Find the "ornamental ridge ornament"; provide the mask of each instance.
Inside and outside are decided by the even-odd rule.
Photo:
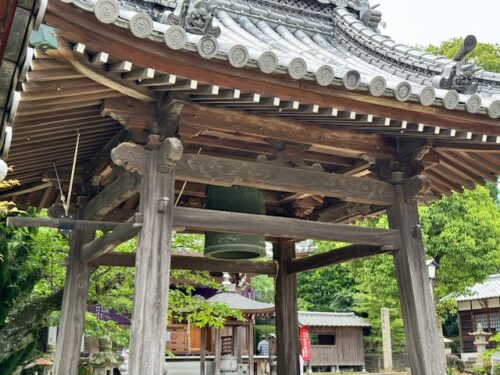
[[[216,4],[211,4],[206,0],[179,0],[174,11],[167,16],[167,24],[180,26],[190,33],[200,35],[209,35],[217,38],[221,32],[220,28],[212,25],[216,8]]]
[[[474,74],[479,68],[465,59],[465,57],[473,51],[477,44],[477,40],[474,35],[470,35],[465,38],[461,48],[454,57],[452,61],[445,66],[441,75],[434,76],[432,81],[433,85],[438,88],[450,90],[455,90],[460,93],[467,94],[476,94],[479,85],[474,80]]]

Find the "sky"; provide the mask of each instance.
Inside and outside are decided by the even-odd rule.
[[[381,28],[382,34],[388,35],[397,42],[410,45],[420,45],[439,44],[443,41],[456,37],[463,37],[471,34],[475,35],[480,42],[500,43],[500,0],[370,0],[371,5],[380,4],[378,9],[382,11],[382,19],[387,25],[385,29]]]

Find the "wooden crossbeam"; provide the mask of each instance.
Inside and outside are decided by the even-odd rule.
[[[325,266],[337,264],[353,260],[395,251],[398,249],[390,249],[382,246],[362,245],[352,245],[332,250],[322,253],[313,255],[298,259],[289,260],[286,266],[287,273],[296,273],[314,269]]]
[[[66,219],[62,218],[58,219],[14,216],[16,217],[7,217],[7,226],[28,227],[45,227],[70,230],[100,230],[107,231],[112,230],[117,227],[120,223],[112,222]]]
[[[138,226],[134,215],[125,222],[119,225],[111,232],[107,233],[93,241],[84,245],[82,248],[80,256],[80,262],[87,263],[111,251],[120,244],[132,238],[138,234],[141,228],[139,224]]]
[[[180,255],[173,253],[171,260],[171,265],[173,269],[196,271],[221,272],[242,273],[262,274],[274,276],[276,272],[276,268],[274,262],[264,261],[244,261],[238,260],[234,261],[220,260],[206,258],[200,254],[199,256],[193,255]],[[110,266],[135,267],[135,253],[119,253],[111,252],[100,257],[90,262],[91,265],[102,266]]]
[[[139,192],[140,184],[140,176],[134,173],[124,172],[118,172],[118,175],[116,179],[105,187],[100,194],[99,194],[90,201],[85,208],[84,216],[86,219],[101,218],[120,204]]]
[[[238,185],[256,187],[261,189],[299,193],[305,193],[339,198],[346,201],[389,206],[393,203],[394,195],[393,189],[390,184],[372,179],[347,176],[307,169],[289,168],[263,163],[236,160],[205,155],[199,155],[185,154],[177,164],[176,169],[176,178],[188,181],[223,186],[229,186]],[[131,143],[123,142],[112,151],[112,159],[115,164],[126,167],[140,174],[144,174],[148,152],[140,146]],[[168,163],[160,164],[159,170],[171,168]]]
[[[343,224],[323,223],[297,219],[222,211],[180,207],[176,207],[174,211],[174,227],[181,227],[189,229],[247,234],[281,238],[326,240],[369,245],[387,246],[394,249],[399,247],[399,234],[394,230],[371,228]]]
[[[361,133],[353,131],[333,129],[313,123],[304,123],[296,120],[251,114],[246,112],[191,103],[184,103],[179,116],[179,128],[188,127],[193,127],[197,129],[213,129],[223,131],[234,131],[240,134],[246,134],[261,138],[285,139],[288,141],[303,144],[315,145],[335,151],[344,151],[349,150],[353,155],[388,156],[394,155],[395,151],[394,144],[386,137],[376,134]]]

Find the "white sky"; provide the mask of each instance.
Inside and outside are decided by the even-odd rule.
[[[421,45],[436,44],[454,37],[459,37],[474,34],[480,42],[500,43],[500,0],[370,0],[372,5],[379,3],[380,5],[378,9],[382,11],[382,19],[388,26],[381,29],[382,34],[388,35],[397,42],[410,45]]]

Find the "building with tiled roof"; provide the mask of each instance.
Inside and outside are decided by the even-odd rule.
[[[474,285],[466,294],[456,297],[458,304],[458,312],[461,350],[465,359],[470,355],[467,353],[474,353],[476,348],[473,343],[474,338],[470,333],[475,332],[480,323],[484,330],[493,334],[500,332],[500,273],[489,277],[483,282]]]

